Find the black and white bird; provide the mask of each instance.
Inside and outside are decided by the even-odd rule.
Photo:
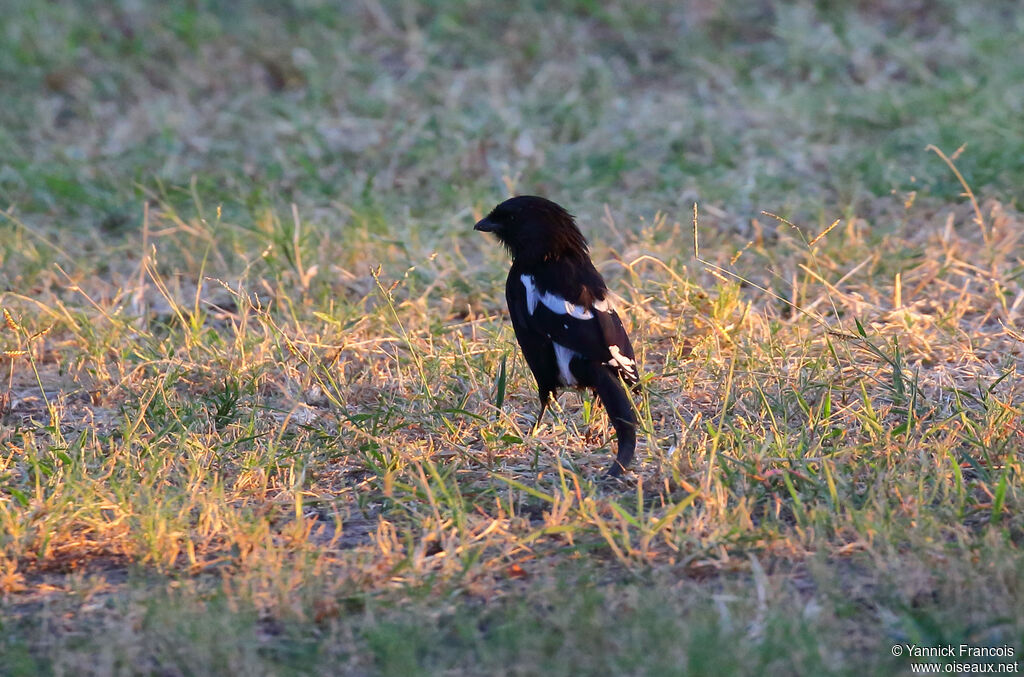
[[[608,472],[609,476],[618,477],[633,459],[636,443],[636,419],[631,401],[623,384],[636,385],[639,375],[634,352],[621,320],[611,306],[606,283],[589,258],[587,242],[570,214],[557,204],[540,196],[517,196],[502,202],[474,226],[474,230],[494,233],[513,257],[506,285],[506,298],[517,340],[539,387],[540,411],[533,429],[539,424],[550,398],[559,387],[591,388],[604,404],[618,437],[618,456]]]

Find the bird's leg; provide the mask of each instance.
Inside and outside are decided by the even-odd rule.
[[[535,421],[535,422],[530,431],[530,436],[534,436],[541,423],[542,418],[548,405],[550,398],[550,392],[542,392],[540,395],[540,409]]]

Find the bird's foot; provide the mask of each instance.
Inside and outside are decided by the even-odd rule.
[[[623,474],[625,471],[625,467],[616,460],[610,467],[602,477],[602,480],[609,481],[621,481],[623,478]]]

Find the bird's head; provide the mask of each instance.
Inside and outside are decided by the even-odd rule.
[[[576,225],[573,216],[556,203],[541,197],[524,195],[511,198],[499,204],[484,218],[475,224],[474,230],[494,233],[516,261],[527,263],[553,259],[587,257],[587,242]]]

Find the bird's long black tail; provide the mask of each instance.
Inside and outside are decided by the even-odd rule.
[[[616,459],[606,474],[611,477],[619,477],[633,458],[636,445],[636,419],[632,404],[621,382],[612,371],[601,365],[593,365],[591,369],[593,387],[606,409],[618,437],[618,450]]]

